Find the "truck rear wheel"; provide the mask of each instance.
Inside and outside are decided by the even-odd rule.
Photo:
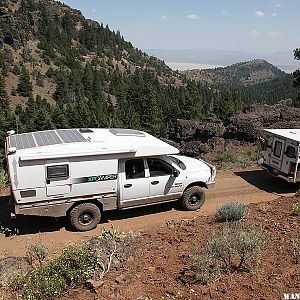
[[[100,221],[101,217],[101,212],[100,210],[95,204],[91,203],[83,203],[78,205],[71,209],[69,216],[69,220],[73,228],[79,231],[87,231],[95,228]]]
[[[202,206],[205,201],[205,195],[204,191],[201,187],[197,186],[194,186],[187,188],[180,199],[180,203],[181,205],[185,210],[194,211],[198,209]]]

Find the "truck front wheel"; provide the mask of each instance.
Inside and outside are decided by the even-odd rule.
[[[198,209],[202,206],[205,201],[205,194],[202,188],[198,186],[193,186],[188,188],[187,188],[180,199],[180,203],[181,205],[185,210],[194,211]]]
[[[101,212],[100,210],[95,204],[91,203],[82,203],[72,208],[69,214],[69,220],[73,228],[79,231],[87,231],[95,228],[100,221],[101,217]]]

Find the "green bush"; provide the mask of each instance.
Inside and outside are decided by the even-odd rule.
[[[204,248],[198,254],[193,257],[193,266],[192,268],[195,273],[195,280],[201,283],[205,284],[216,280],[222,272],[230,273],[240,271],[248,271],[258,266],[260,259],[262,250],[266,237],[263,231],[253,228],[247,229],[239,224],[227,224],[212,232]]]
[[[256,156],[254,151],[248,151],[247,153],[238,155],[233,151],[231,150],[225,150],[218,158],[218,164],[221,169],[226,170],[236,168],[244,168],[248,167],[252,165],[256,162]]]
[[[107,229],[103,228],[99,236],[99,239],[106,239],[113,240],[120,239],[122,237],[123,233],[117,228],[116,230],[113,226],[111,229]]]
[[[244,218],[246,213],[246,205],[243,203],[237,203],[231,202],[233,203],[226,203],[221,206],[217,208],[216,216],[216,220],[221,222],[225,221],[227,222],[236,221],[240,220]]]
[[[9,282],[9,286],[20,295],[22,299],[38,300],[41,299],[51,299],[61,294],[66,287],[72,285],[83,284],[88,279],[89,279],[97,268],[98,264],[96,253],[92,251],[84,245],[82,246],[74,245],[70,245],[65,248],[60,256],[51,260],[44,264],[42,264],[37,268],[31,268],[28,272],[14,275]]]
[[[8,185],[8,179],[6,173],[5,174],[4,170],[0,169],[0,188],[6,188]]]
[[[218,264],[215,264],[212,256],[204,250],[199,255],[195,255],[193,258],[193,269],[195,273],[195,281],[200,283],[203,284],[207,284],[216,280],[220,277],[221,270]]]
[[[27,248],[26,257],[29,264],[33,265],[36,260],[40,266],[42,263],[46,258],[48,254],[48,249],[46,245],[40,243],[36,243],[34,244],[30,244],[25,248]]]
[[[293,203],[292,207],[292,211],[293,215],[300,215],[300,202],[298,201],[294,203]]]

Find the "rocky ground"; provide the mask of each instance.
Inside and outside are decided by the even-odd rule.
[[[199,252],[206,242],[211,231],[223,225],[215,221],[213,209],[210,213],[201,214],[183,215],[181,211],[176,215],[166,215],[164,211],[153,215],[158,216],[165,215],[158,222],[150,223],[144,227],[136,228],[131,235],[130,244],[117,243],[118,259],[114,260],[111,268],[102,281],[95,281],[88,286],[75,287],[66,292],[60,299],[109,299],[152,300],[165,299],[169,300],[184,299],[266,299],[281,299],[284,293],[300,293],[300,216],[293,215],[292,211],[293,204],[300,201],[300,197],[292,196],[278,196],[275,200],[247,204],[247,217],[240,222],[248,229],[252,226],[266,231],[266,243],[261,258],[261,263],[257,269],[249,272],[237,272],[230,274],[223,274],[216,282],[204,285],[186,279],[186,274],[191,275],[192,257]],[[20,268],[24,267],[24,260],[20,257],[14,258],[12,254],[0,260],[0,273],[5,276],[5,274],[16,267]],[[26,235],[19,236],[13,236],[2,241],[21,246],[20,241],[24,243]],[[13,299],[8,297],[7,291],[0,290],[0,299]],[[70,232],[77,237],[77,242],[86,240],[87,234],[79,236]],[[51,256],[61,252],[55,251],[50,247]],[[225,198],[222,192],[222,199],[233,200],[228,194]],[[237,189],[245,191],[245,187],[238,185]],[[39,234],[38,240],[42,241],[44,234]],[[148,214],[141,217],[147,222]],[[290,195],[290,188],[288,184],[286,192]],[[122,225],[114,228],[123,229]],[[48,233],[47,240],[52,237]],[[62,231],[56,233],[61,236]],[[151,213],[148,218],[153,218]],[[99,230],[93,234],[99,234]],[[228,178],[224,181],[228,182]],[[26,236],[34,236],[30,234]]]
[[[94,291],[90,292],[83,288],[69,291],[61,299],[169,299],[275,299],[281,299],[284,293],[295,293],[300,292],[300,269],[293,252],[293,242],[297,241],[300,248],[300,217],[292,215],[292,204],[300,199],[293,197],[281,197],[274,201],[249,205],[247,218],[243,222],[246,227],[254,226],[265,230],[267,234],[267,242],[261,258],[261,263],[257,270],[252,272],[238,272],[221,276],[216,282],[206,285],[187,283],[182,282],[182,275],[191,268],[191,257],[203,247],[211,230],[221,225],[214,221],[214,215],[204,217],[166,222],[160,226],[145,231],[135,240],[128,260],[111,270],[104,280],[103,284]]]

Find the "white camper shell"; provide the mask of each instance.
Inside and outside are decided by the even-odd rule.
[[[300,151],[299,147],[300,141],[300,129],[265,129],[262,133],[259,139],[259,146],[263,153],[263,157],[261,161],[261,167],[265,169],[272,175],[280,178],[288,182],[295,183],[300,182],[300,172],[299,159]]]
[[[124,209],[180,199],[182,206],[188,210],[195,210],[201,207],[205,199],[203,189],[213,187],[215,183],[216,171],[215,167],[203,161],[178,155],[178,149],[144,132],[128,129],[84,129],[62,129],[19,134],[10,131],[6,139],[6,154],[7,166],[13,198],[11,204],[11,209],[13,214],[49,216],[56,217],[67,216],[75,229],[83,231],[96,227],[101,217],[101,213],[108,210]]]

